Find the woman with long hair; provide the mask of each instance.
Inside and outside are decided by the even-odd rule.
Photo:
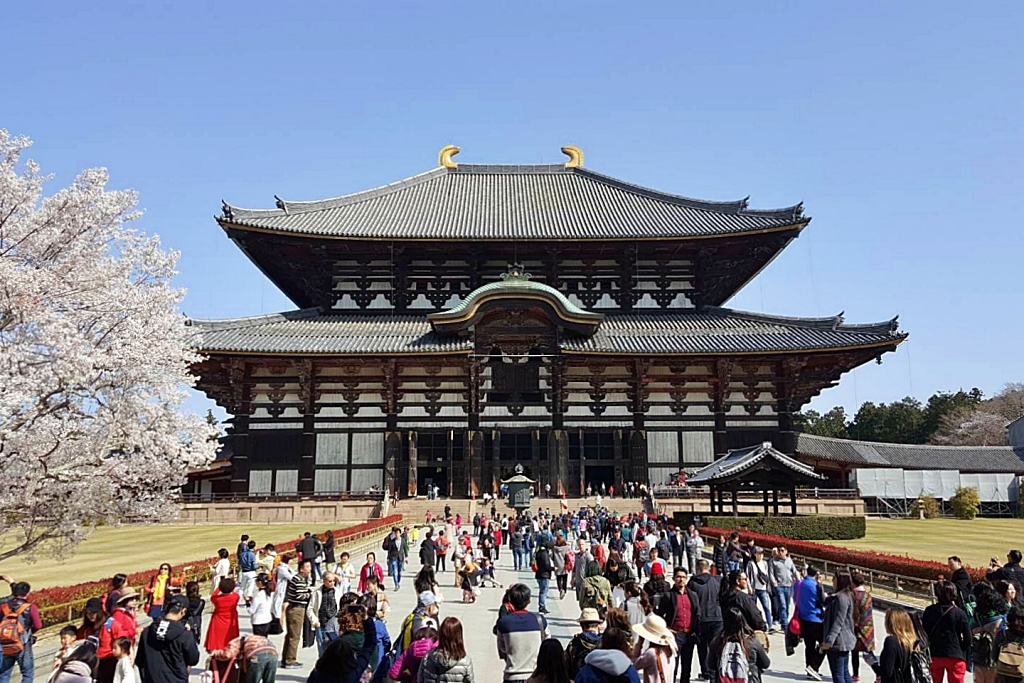
[[[719,683],[720,664],[724,656],[728,661],[736,650],[744,654],[749,665],[747,676],[748,683],[760,683],[762,671],[770,666],[770,660],[763,646],[747,625],[743,612],[735,607],[731,607],[727,616],[723,611],[724,630],[712,640],[708,650],[707,667],[710,674],[712,683]]]
[[[198,581],[188,581],[185,587],[186,598],[188,602],[186,621],[197,643],[201,640],[203,615],[205,609],[206,601],[202,597],[200,591],[200,585]]]
[[[237,606],[241,596],[235,589],[237,585],[232,577],[226,577],[221,580],[209,598],[215,607],[208,626],[208,630],[204,646],[208,653],[224,649],[231,640],[239,637],[239,623]]]
[[[443,597],[436,579],[436,573],[433,565],[424,565],[419,571],[414,579],[414,587],[417,595],[423,592],[429,592],[433,593],[438,603],[443,602]]]
[[[84,640],[90,636],[98,636],[99,633],[106,620],[107,615],[103,608],[103,600],[100,598],[91,598],[87,600],[83,613],[83,620],[76,633],[76,640]]]
[[[574,679],[574,683],[616,683],[624,681],[631,683],[640,683],[638,671],[631,661],[632,648],[631,641],[632,634],[619,628],[607,627],[603,633],[599,647],[588,655],[585,663]]]
[[[418,683],[474,683],[475,679],[472,659],[466,653],[462,623],[457,618],[448,617],[443,620],[438,629],[437,646],[424,657],[420,664],[417,676]],[[544,648],[542,643],[541,654],[543,654]],[[566,680],[558,683],[568,683]]]
[[[655,614],[649,614],[643,623],[632,626],[632,630],[638,637],[632,653],[632,660],[644,683],[669,683],[674,679],[677,651],[675,637],[666,624],[665,620]],[[648,646],[644,648],[645,641]]]
[[[527,683],[571,683],[565,664],[565,653],[560,642],[554,638],[549,638],[542,641],[538,653],[536,666],[531,676],[527,679]]]
[[[253,634],[263,636],[269,636],[273,630],[272,625],[274,619],[272,606],[273,600],[272,581],[266,573],[259,573],[255,579],[256,590],[252,600],[247,608],[250,618]]]
[[[734,608],[743,616],[746,626],[755,631],[767,632],[767,626],[754,598],[748,591],[748,576],[743,570],[734,569],[729,571],[721,584],[719,595],[719,602],[726,628],[729,628],[727,623],[732,617]]]
[[[1003,597],[1008,606],[1015,603],[1017,596],[1017,587],[1013,582],[1005,580],[999,580],[994,585],[995,590]]]
[[[866,590],[864,576],[859,571],[853,571],[851,575],[854,587],[855,606],[858,611],[859,617],[855,625],[856,644],[854,648],[854,652],[851,656],[852,674],[855,683],[859,680],[860,653],[867,652],[874,652],[875,647],[874,636],[873,603],[871,593]]]
[[[325,571],[334,571],[336,562],[335,555],[335,540],[332,530],[327,530],[322,545],[322,551],[324,559],[324,565]]]
[[[872,668],[879,677],[879,683],[903,683],[909,679],[911,660],[911,653],[921,647],[912,621],[907,612],[899,608],[891,608],[886,612],[885,625],[887,636],[884,640],[882,650],[876,663],[872,663]]]
[[[856,646],[856,637],[854,631],[854,625],[859,622],[851,572],[846,569],[838,569],[833,576],[834,593],[826,601],[823,619],[823,635],[822,650],[826,652],[832,676],[833,683],[853,683],[850,668],[850,654]]]
[[[941,581],[935,584],[935,595],[938,602],[926,608],[922,620],[922,626],[928,637],[931,660],[930,668],[934,683],[943,683],[944,672],[948,675],[949,683],[963,683],[967,669],[967,660],[970,653],[971,635],[968,616],[955,603],[958,597],[958,590],[952,582]]]

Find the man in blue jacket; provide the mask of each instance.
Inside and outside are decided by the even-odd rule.
[[[810,678],[821,681],[822,677],[819,671],[825,655],[819,649],[823,635],[823,602],[824,594],[820,582],[820,576],[817,567],[808,565],[805,578],[797,584],[795,600],[797,615],[799,619],[802,639],[804,640],[806,673]]]

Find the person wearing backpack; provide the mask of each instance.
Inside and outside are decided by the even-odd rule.
[[[971,621],[972,637],[970,660],[973,665],[973,680],[977,683],[994,683],[996,679],[996,669],[998,654],[994,644],[997,634],[1002,631],[1005,623],[1008,606],[1004,599],[988,583],[978,582],[973,589],[976,607]]]
[[[0,576],[0,580],[6,581],[11,586],[11,595],[0,603],[0,649],[2,649],[2,663],[0,663],[0,683],[9,683],[15,664],[19,667],[24,681],[32,681],[34,672],[34,660],[32,648],[35,642],[35,632],[43,628],[38,608],[27,600],[32,587],[26,582],[12,582],[9,576]]]
[[[770,660],[764,648],[748,626],[743,612],[738,607],[732,607],[723,613],[725,628],[709,645],[706,665],[711,677],[711,683],[760,683],[762,671],[770,666]]]
[[[575,634],[565,649],[565,664],[569,679],[574,680],[579,671],[583,668],[587,656],[599,647],[601,639],[600,628],[603,620],[595,608],[587,608],[582,610],[578,620],[581,629],[580,633]]]
[[[1024,679],[1024,607],[1012,606],[1006,616],[1006,628],[997,635],[994,643],[997,654],[995,669],[996,673],[996,683],[1016,683]]]
[[[764,558],[764,550],[759,546],[754,548],[752,557],[747,563],[745,569],[748,584],[753,591],[756,600],[761,605],[768,631],[774,630],[774,624],[770,596],[771,584],[768,563]]]
[[[638,671],[632,663],[631,634],[619,628],[609,628],[602,633],[600,646],[586,657],[584,665],[573,679],[574,683],[640,683]]]
[[[929,675],[927,667],[915,666],[913,659],[924,657],[913,622],[907,612],[899,608],[892,608],[886,612],[885,623],[886,635],[880,655],[876,660],[868,660],[879,679],[878,683],[929,683],[920,679],[920,674]]]
[[[971,635],[967,615],[955,604],[958,596],[957,586],[947,581],[939,581],[934,587],[937,603],[925,609],[922,619],[922,624],[928,638],[931,658],[931,674],[934,683],[943,683],[944,672],[948,675],[949,683],[963,683],[967,669],[967,661],[970,653]]]

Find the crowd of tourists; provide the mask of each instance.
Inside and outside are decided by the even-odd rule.
[[[974,582],[958,557],[948,558],[949,574],[934,584],[935,603],[918,613],[891,607],[885,612],[885,637],[876,649],[872,596],[859,573],[838,568],[828,579],[813,565],[795,565],[785,547],[763,549],[733,533],[707,545],[698,527],[674,527],[667,519],[636,513],[620,516],[601,506],[569,512],[564,506],[513,515],[500,514],[495,507],[466,520],[449,508],[422,526],[394,527],[383,540],[357,567],[347,552],[336,552],[333,536],[308,534],[295,547],[279,550],[242,536],[234,555],[221,548],[207,593],[165,564],[145,587],[128,587],[124,573],[114,576],[106,593],[87,600],[81,625],[63,627],[48,683],[135,683],[136,669],[143,683],[185,683],[204,652],[215,683],[274,683],[278,668],[300,669],[299,649],[315,647],[318,657],[308,683],[474,683],[474,667],[466,649],[462,622],[445,615],[441,583],[449,580],[470,604],[489,588],[503,591],[492,632],[505,683],[666,683],[688,683],[692,677],[717,683],[758,683],[770,665],[771,633],[784,632],[785,653],[791,657],[802,644],[805,677],[821,681],[826,660],[834,683],[857,683],[863,662],[878,683],[961,683],[969,670],[977,683],[1009,683],[1024,678],[1024,571],[1019,550],[1011,550],[1004,565],[993,559],[985,581]],[[25,681],[34,678],[33,635],[43,626],[28,584],[0,575],[11,586],[11,596],[0,603],[0,683],[8,683],[17,664]],[[552,599],[573,601],[579,630],[564,642],[551,637],[546,616]],[[416,607],[389,631],[390,591],[400,591],[406,573],[411,574]],[[533,575],[534,586],[520,581],[503,587],[494,572],[503,551],[512,570]],[[280,650],[270,638],[284,636]]]

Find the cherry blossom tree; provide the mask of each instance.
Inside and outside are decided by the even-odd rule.
[[[67,554],[97,523],[167,520],[175,514],[175,496],[189,469],[209,463],[217,446],[209,437],[211,427],[202,418],[180,410],[192,379],[188,368],[198,357],[190,350],[188,332],[178,308],[184,291],[171,286],[178,254],[162,249],[159,240],[129,227],[138,216],[135,192],[106,190],[107,172],[103,169],[85,170],[66,188],[43,197],[44,176],[34,162],[20,159],[31,142],[0,129],[0,482],[0,557]]]
[[[963,407],[944,417],[938,433],[931,441],[936,444],[962,446],[1002,446],[1008,443],[1006,427],[1007,420],[1003,416],[977,408]]]

